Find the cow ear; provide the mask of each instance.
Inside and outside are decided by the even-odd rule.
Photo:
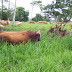
[[[37,33],[38,35],[39,33],[41,38],[41,36],[40,29]]]
[[[40,30],[38,31],[39,33],[40,35]]]

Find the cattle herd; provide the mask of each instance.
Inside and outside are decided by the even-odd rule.
[[[40,23],[47,24],[49,23],[47,21],[38,21],[38,23],[39,23],[42,24]],[[34,25],[35,23],[35,21],[30,21],[29,24],[33,23]]]
[[[9,22],[8,20],[3,20],[1,21],[0,22],[0,31],[6,26],[10,23]]]
[[[6,27],[4,26],[8,26],[10,23],[10,21],[8,20],[4,20],[0,21],[0,31],[4,28]],[[16,21],[16,25],[22,25],[22,22],[18,21]]]
[[[33,32],[29,30],[30,31],[26,31],[12,32],[4,32],[0,31],[0,42],[3,42],[1,41],[6,42],[9,44],[12,43],[17,44],[22,43],[24,41],[26,43],[30,40],[33,42],[40,41],[41,40],[40,37],[41,36],[40,31],[36,32]],[[56,26],[54,27],[50,27],[49,32],[48,30],[47,34],[49,37],[49,33],[56,34],[58,37],[59,35],[59,39],[60,38],[67,35],[67,30],[61,30],[61,26],[59,26],[63,24],[63,22],[56,22]],[[9,24],[9,21],[7,20],[4,20],[0,21],[1,26],[0,24],[0,30],[2,30],[2,28],[3,28]],[[48,22],[44,21],[38,21],[38,23],[39,23],[42,24],[40,23],[49,24]],[[18,21],[16,21],[16,25],[22,25],[22,22]],[[33,23],[34,25],[35,23],[35,21],[30,21],[29,24]],[[71,31],[70,34],[71,36],[72,28],[72,23],[70,23],[71,27]],[[53,25],[53,22],[51,22],[49,23]],[[53,37],[53,36],[52,35],[52,37]]]

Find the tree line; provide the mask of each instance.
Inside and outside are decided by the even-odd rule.
[[[60,0],[52,1],[52,3],[47,5],[46,6],[42,5],[42,1],[38,0],[39,1],[34,1],[30,4],[32,4],[32,7],[37,5],[37,7],[38,5],[40,9],[43,14],[44,14],[45,18],[44,18],[47,22],[47,20],[51,20],[53,18],[56,20],[54,21],[65,22],[71,21],[70,20],[72,17],[72,0]],[[41,13],[40,12],[40,14],[41,14]],[[37,16],[36,15],[36,17],[37,17]],[[35,19],[35,18],[34,17],[34,19]]]
[[[42,1],[38,0],[39,1],[32,1],[31,3],[32,7],[35,6],[39,6],[40,10],[41,10],[40,14],[36,14],[36,16],[32,18],[31,19],[31,20],[38,21],[50,21],[53,17],[55,20],[56,21],[62,22],[66,22],[70,21],[71,17],[72,19],[72,0],[60,0],[52,1],[52,3],[47,5],[46,6],[42,5]],[[13,20],[14,9],[10,9],[9,7],[10,5],[10,0],[0,0],[2,4],[0,7],[0,19],[7,20],[9,18],[11,20]],[[25,11],[25,8],[23,7],[16,7],[16,11],[15,20],[22,21],[28,21],[29,20],[29,16],[28,18],[29,14],[29,11]],[[4,2],[8,2],[9,3],[8,8],[7,10],[6,6],[3,5]]]
[[[6,19],[10,18],[8,19],[12,21],[13,19],[14,9],[11,8],[10,10],[9,6],[11,5],[8,5],[8,9],[5,5],[3,5],[5,2],[8,3],[11,1],[9,0],[0,0],[0,1],[2,4],[0,7],[0,19],[4,20],[8,20]],[[24,11],[26,10],[22,7],[16,7],[16,11],[15,20],[22,21],[28,21],[29,17],[28,19],[29,13],[28,11]]]

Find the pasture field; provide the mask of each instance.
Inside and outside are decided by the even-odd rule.
[[[11,45],[13,44],[7,45],[7,43],[5,43],[1,42],[0,45],[0,72],[72,72],[72,36],[69,36],[70,32],[70,24],[68,23],[65,27],[64,29],[68,30],[67,31],[67,36],[65,37],[60,38],[57,36],[56,36],[53,38],[47,36],[47,32],[52,25],[50,24],[37,24],[39,23],[33,24],[29,24],[28,22],[24,22],[22,26],[11,26],[9,25],[5,27],[2,31],[20,31],[27,30],[36,31],[40,30],[41,32],[41,41],[37,42],[34,43],[29,41],[29,42],[24,45],[24,43],[17,45]],[[55,26],[55,22],[54,25],[52,26]]]

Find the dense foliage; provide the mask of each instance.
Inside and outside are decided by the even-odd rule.
[[[17,7],[16,10],[16,16],[15,20],[18,21],[28,21],[29,12],[28,11],[24,11],[26,10],[22,7]]]
[[[24,11],[26,10],[22,7],[18,7],[16,13],[16,18],[15,19],[19,21],[28,21],[29,17],[28,19],[29,13],[28,11]],[[2,15],[3,20],[7,20],[8,18],[8,10],[4,5],[3,12],[3,17]],[[10,13],[10,16],[9,17],[11,21],[13,18],[13,11],[15,10],[11,9],[9,13]],[[0,9],[0,17],[1,15],[1,7]]]
[[[38,21],[49,21],[49,19],[45,19],[45,16],[43,16],[40,14],[35,14],[37,15],[33,18],[32,19],[32,20],[37,22]]]
[[[56,2],[52,1],[52,3],[47,5],[44,9],[44,13],[51,18],[53,18],[57,21],[61,21],[68,22],[72,17],[72,0],[66,0],[68,1],[64,0],[56,0]]]
[[[3,9],[3,13],[2,18],[3,20],[7,20],[8,16],[7,12],[8,14],[7,9],[5,6]],[[1,11],[1,7],[0,10],[0,19],[1,17],[1,13],[2,15]]]

